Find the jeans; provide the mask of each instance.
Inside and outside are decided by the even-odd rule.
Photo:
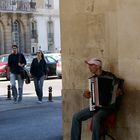
[[[34,78],[34,83],[36,94],[38,98],[39,101],[42,101],[43,93],[43,85],[45,76],[43,76],[39,78],[35,77]]]
[[[112,110],[102,109],[101,109],[96,112],[97,111],[90,111],[89,108],[86,108],[84,109],[79,112],[74,114],[72,121],[71,136],[71,140],[81,140],[81,133],[82,125],[82,121],[84,121],[92,117],[93,117],[94,113],[96,115],[93,121],[93,122],[94,126],[93,124],[92,136],[92,140],[100,140],[100,131],[101,125],[106,117],[111,113],[112,113]]]
[[[18,96],[18,100],[22,101],[20,100],[22,100],[23,92],[23,85],[24,81],[19,74],[16,74],[10,73],[10,81],[12,88],[12,94],[15,101],[17,100],[17,98]],[[16,79],[18,82],[18,92],[17,90],[16,83]]]

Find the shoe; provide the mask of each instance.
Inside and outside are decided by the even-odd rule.
[[[15,101],[12,103],[17,104],[17,100],[13,100]]]
[[[22,100],[18,100],[18,103],[22,103]]]
[[[42,101],[37,101],[38,104],[42,104]]]
[[[17,104],[17,100],[18,99],[14,98],[14,102],[12,103]]]
[[[21,103],[22,102],[22,98],[18,98],[18,103]]]

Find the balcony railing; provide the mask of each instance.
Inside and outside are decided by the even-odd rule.
[[[16,12],[34,12],[36,10],[35,5],[36,7],[36,3],[34,2],[30,2],[26,0],[0,0],[0,12],[13,12],[11,11]]]

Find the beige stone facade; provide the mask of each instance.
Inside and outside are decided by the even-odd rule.
[[[63,120],[64,140],[70,140],[70,132],[72,116],[75,112],[88,105],[88,101],[82,97],[83,91],[87,86],[87,79],[90,75],[87,67],[84,63],[84,60],[89,57],[98,57],[102,59],[104,64],[103,69],[111,71],[121,78],[125,79],[125,87],[126,91],[121,109],[118,114],[118,118],[116,127],[113,131],[114,135],[117,140],[140,140],[140,125],[139,127],[140,119],[140,115],[139,111],[140,105],[140,82],[139,78],[140,62],[140,27],[139,29],[140,21],[140,1],[138,0],[71,0],[61,0],[60,6],[61,28],[61,36],[63,71],[63,82],[62,86],[63,106]],[[89,131],[87,127],[88,120],[83,125],[82,140],[90,140],[91,133]]]
[[[35,54],[38,49],[42,49],[45,52],[60,52],[61,48],[60,44],[60,28],[59,7],[59,0],[1,0],[0,3],[0,54],[9,53],[11,52],[11,48],[10,50],[12,44],[16,44],[18,45],[21,52]]]
[[[11,52],[11,45],[13,44],[17,44],[19,47],[20,52],[29,53],[31,52],[31,41],[32,37],[31,20],[32,16],[35,10],[35,6],[31,6],[31,4],[29,1],[25,0],[15,1],[15,2],[11,0],[1,0],[0,3],[0,54],[9,53]]]

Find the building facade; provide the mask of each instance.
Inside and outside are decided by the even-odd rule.
[[[34,35],[35,33],[32,34],[31,22],[30,22],[34,12],[36,11],[36,7],[35,9],[36,4],[35,2],[28,0],[1,0],[0,3],[0,54],[6,53],[10,53],[11,51],[11,45],[14,44],[18,45],[19,47],[19,51],[21,52],[30,53],[31,51],[31,43],[32,37],[33,39],[35,35]],[[37,39],[36,37],[35,39]]]
[[[32,50],[41,49],[45,52],[60,52],[61,48],[60,42],[61,44],[60,37],[60,25],[59,8],[59,0],[39,0],[41,1],[36,1],[37,3],[37,11],[34,15],[34,19],[37,25],[36,24],[37,30],[38,40],[38,44],[35,49],[33,48],[32,49]],[[33,47],[35,46],[31,46]],[[33,51],[32,53],[34,53]]]
[[[9,53],[11,52],[11,45],[16,43],[19,47],[20,52],[29,53],[36,53],[37,49],[41,49],[45,52],[60,52],[61,48],[60,41],[60,28],[59,7],[59,0],[1,0],[0,3],[0,54]]]

